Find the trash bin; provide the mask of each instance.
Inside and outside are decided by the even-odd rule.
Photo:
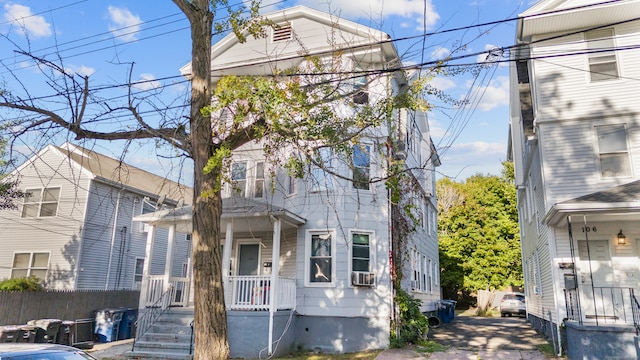
[[[44,336],[41,342],[56,343],[58,342],[58,335],[59,331],[62,321],[59,319],[39,319],[37,320],[31,320],[27,322],[27,325],[32,325],[40,328],[44,330]]]
[[[121,321],[126,308],[112,308],[110,309],[103,309],[95,312],[95,325],[94,332],[97,342],[104,343],[118,340],[118,337]]]
[[[0,326],[0,343],[12,343],[17,342],[21,335],[20,327],[15,325],[7,325],[3,326]]]
[[[75,321],[65,320],[64,322],[63,320],[59,329],[58,338],[58,342],[57,343],[65,345],[72,346],[75,342]]]
[[[451,314],[453,305],[449,302],[446,300],[441,300],[438,305],[438,317],[443,321],[441,322],[446,324],[451,322],[453,318]]]
[[[20,325],[20,337],[16,342],[27,343],[41,343],[45,342],[45,330],[39,327],[32,325]]]
[[[455,318],[455,307],[457,303],[457,301],[453,300],[443,300],[449,304],[449,316],[451,320],[454,320]]]
[[[428,323],[429,328],[433,328],[434,329],[440,327],[441,323],[441,319],[437,316],[437,311],[429,311],[427,312],[423,312],[423,316],[424,315],[427,317]]]
[[[126,308],[123,314],[118,335],[118,340],[122,340],[132,338],[134,334],[133,333],[133,328],[135,323],[137,319],[138,309],[136,308]]]

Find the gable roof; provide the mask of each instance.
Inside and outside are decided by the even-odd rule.
[[[170,203],[176,203],[181,200],[188,204],[192,202],[193,194],[193,189],[187,186],[154,174],[105,155],[68,143],[64,143],[61,147],[49,145],[62,155],[78,166],[91,174],[95,180],[117,187],[123,187],[133,192],[139,193],[142,195],[156,198],[166,196],[166,201]]]
[[[292,24],[294,35],[303,40],[313,36],[322,36],[324,41],[317,41],[301,44],[295,40],[282,42],[283,46],[276,46],[268,39],[259,39],[247,38],[246,43],[242,44],[244,50],[241,55],[234,53],[230,58],[224,57],[233,47],[241,45],[234,32],[229,34],[213,45],[211,50],[212,72],[214,76],[219,76],[238,73],[260,75],[275,72],[274,65],[280,69],[291,68],[304,59],[307,55],[321,55],[340,50],[346,53],[371,52],[373,48],[379,50],[385,62],[399,61],[399,57],[389,35],[373,28],[320,11],[303,6],[297,6],[262,15],[276,25],[285,23]],[[313,28],[302,29],[298,34],[295,24],[300,21],[309,21],[318,25]],[[186,77],[192,71],[190,62],[180,69],[181,73]],[[322,32],[322,28],[332,28],[337,34],[326,34]]]

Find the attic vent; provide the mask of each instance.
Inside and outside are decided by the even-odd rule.
[[[274,42],[281,41],[286,41],[291,39],[292,37],[292,27],[290,23],[285,23],[283,24],[278,24],[273,30],[273,40]]]

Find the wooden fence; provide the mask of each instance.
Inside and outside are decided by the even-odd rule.
[[[63,320],[71,320],[92,318],[92,311],[103,309],[124,307],[131,308],[137,308],[140,295],[140,291],[124,290],[80,290],[68,291],[46,290],[48,291],[24,292],[10,292],[0,291],[0,325],[15,325],[24,324],[29,320],[53,318]]]

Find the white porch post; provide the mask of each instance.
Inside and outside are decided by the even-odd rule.
[[[278,289],[279,267],[280,251],[281,229],[281,219],[274,219],[273,232],[272,257],[271,278],[269,297],[270,304],[269,327],[269,335],[268,354],[272,356],[273,348],[272,350],[273,338],[274,318],[274,314],[277,310],[276,297],[276,293],[280,290]]]
[[[141,291],[139,299],[139,309],[143,309],[146,308],[146,302],[148,301],[150,265],[155,238],[156,228],[154,225],[150,224],[148,229],[145,252],[145,256],[143,266],[143,270],[141,286]]]
[[[222,272],[223,290],[225,301],[225,306],[230,306],[227,302],[230,298],[228,294],[230,294],[231,290],[228,285],[231,251],[233,240],[233,224],[231,220],[229,220],[226,225],[225,242],[223,249],[222,264]]]
[[[175,246],[176,238],[176,225],[172,224],[169,228],[168,237],[168,242],[167,246],[165,267],[164,276],[163,293],[169,290],[171,286],[170,280],[172,271],[173,261],[173,255]],[[172,305],[171,304],[172,299],[170,299],[168,304],[163,304],[166,306]]]

